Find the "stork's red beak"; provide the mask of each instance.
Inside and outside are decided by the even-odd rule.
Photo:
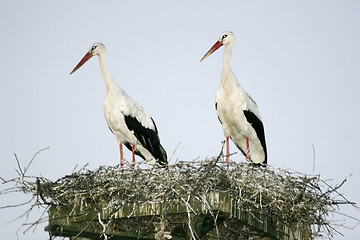
[[[200,61],[200,62],[202,61],[209,56],[224,44],[219,41],[217,41],[210,49],[202,58]]]
[[[93,57],[93,54],[89,52],[81,59],[81,60],[77,65],[72,71],[70,74],[71,75],[73,73],[83,65],[92,57]]]

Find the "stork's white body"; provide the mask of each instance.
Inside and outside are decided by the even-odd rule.
[[[224,32],[218,41],[203,58],[204,59],[221,46],[225,45],[223,68],[220,87],[216,94],[216,108],[218,117],[222,125],[225,136],[231,138],[234,143],[251,162],[263,164],[267,164],[267,155],[264,131],[259,111],[256,103],[242,87],[237,80],[230,66],[231,55],[235,40],[234,35],[230,32]]]
[[[156,159],[154,157],[140,142],[135,136],[134,131],[129,129],[125,121],[125,116],[136,116],[136,118],[141,124],[145,128],[155,130],[156,128],[149,114],[146,113],[144,109],[125,93],[121,88],[117,86],[108,90],[106,98],[104,102],[104,108],[105,118],[109,127],[113,133],[116,137],[119,144],[123,143],[126,144],[128,143],[134,146],[135,151],[138,151],[150,165],[154,165],[156,163]]]
[[[100,67],[105,81],[107,93],[104,103],[105,118],[110,129],[116,137],[120,146],[121,158],[123,158],[122,153],[122,143],[124,143],[126,147],[147,161],[151,166],[158,162],[163,165],[167,163],[166,152],[161,145],[156,126],[150,115],[137,103],[125,93],[113,79],[107,67],[106,60],[106,51],[105,47],[101,42],[93,44],[88,53],[73,70],[72,73],[82,66],[84,63],[94,55],[98,55]]]
[[[265,158],[265,152],[257,135],[256,132],[245,116],[243,111],[248,110],[252,112],[260,119],[260,115],[256,104],[244,89],[240,86],[230,68],[230,72],[223,73],[220,88],[217,92],[216,97],[217,115],[222,124],[222,126],[225,136],[229,136],[237,147],[246,155],[245,149],[247,149],[246,140],[248,136],[251,161],[257,163],[263,163]]]

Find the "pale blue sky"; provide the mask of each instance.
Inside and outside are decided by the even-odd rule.
[[[76,165],[82,166],[88,163],[91,170],[101,165],[114,165],[119,163],[119,152],[116,139],[108,129],[103,115],[103,101],[105,97],[105,85],[96,58],[92,59],[72,76],[70,72],[88,50],[93,42],[102,41],[107,47],[109,68],[112,75],[122,88],[151,114],[157,125],[162,143],[170,157],[179,142],[181,146],[171,160],[188,160],[216,156],[220,150],[224,136],[214,108],[215,94],[219,86],[222,67],[222,49],[203,62],[198,62],[223,31],[232,30],[237,39],[232,58],[232,68],[240,83],[257,102],[265,127],[270,165],[311,174],[313,170],[313,144],[316,150],[315,172],[334,184],[353,174],[341,190],[350,200],[360,203],[359,185],[360,181],[360,131],[358,125],[360,114],[360,2],[327,0],[315,1],[256,1],[238,1],[109,1],[31,1],[3,1],[0,10],[0,43],[2,55],[0,62],[0,136],[0,176],[8,179],[16,176],[13,153],[17,154],[24,166],[39,149],[49,146],[49,149],[40,154],[29,170],[31,175],[41,175],[54,180],[70,173]],[[42,230],[46,224],[41,225],[33,232],[15,234],[23,219],[6,225],[25,209],[0,210],[0,231],[4,239],[47,239],[47,233]],[[0,196],[0,205],[24,201],[29,197],[21,194],[12,196]],[[340,229],[346,237],[338,236],[334,239],[354,239],[360,237],[360,227],[354,230]],[[231,144],[231,152],[239,152],[233,157],[233,161],[244,161],[244,156]],[[360,218],[360,213],[344,206],[344,213]],[[126,151],[124,156],[130,160],[130,152]],[[347,226],[352,227],[354,222],[349,221]]]

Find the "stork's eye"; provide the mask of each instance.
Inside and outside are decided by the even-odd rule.
[[[94,51],[97,47],[98,46],[93,46],[91,49],[91,51]]]
[[[229,35],[225,34],[222,36],[222,40],[223,40]]]

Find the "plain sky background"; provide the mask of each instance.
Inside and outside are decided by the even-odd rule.
[[[115,165],[119,163],[119,152],[116,139],[106,125],[103,110],[103,103],[106,91],[96,56],[73,75],[68,75],[94,42],[101,41],[107,48],[108,66],[113,77],[126,92],[146,109],[156,122],[162,143],[170,157],[180,142],[180,146],[170,161],[201,159],[219,154],[224,136],[214,108],[215,94],[219,86],[222,68],[223,48],[202,62],[198,61],[215,42],[223,31],[232,30],[237,38],[232,57],[232,68],[240,83],[257,102],[265,127],[270,165],[309,174],[313,174],[313,145],[315,149],[315,172],[332,184],[340,183],[348,175],[353,174],[340,190],[349,200],[360,203],[360,132],[359,128],[360,102],[360,1],[334,0],[290,1],[245,0],[241,1],[33,1],[16,1],[1,1],[0,16],[0,43],[2,56],[0,60],[0,176],[7,179],[15,177],[16,162],[13,153],[17,154],[24,167],[37,151],[48,146],[34,161],[28,173],[34,176],[43,176],[55,180],[71,173],[76,165],[94,169],[102,165]],[[25,211],[26,207],[0,210],[0,230],[3,239],[48,239],[48,234],[43,230],[47,223],[39,225],[34,232],[16,233],[25,219],[9,222]],[[0,195],[0,206],[26,201],[31,197],[23,194]],[[346,237],[338,235],[333,239],[360,239],[359,225],[355,230],[338,228]],[[344,205],[339,211],[360,219],[360,212]],[[244,161],[244,156],[231,144],[231,152],[237,152],[232,161]],[[352,228],[357,222],[348,220],[344,223]],[[41,211],[35,211],[30,220],[35,220]],[[339,216],[328,216],[332,220],[346,218]],[[130,151],[125,151],[125,158],[130,159]],[[8,187],[1,183],[0,190]]]

